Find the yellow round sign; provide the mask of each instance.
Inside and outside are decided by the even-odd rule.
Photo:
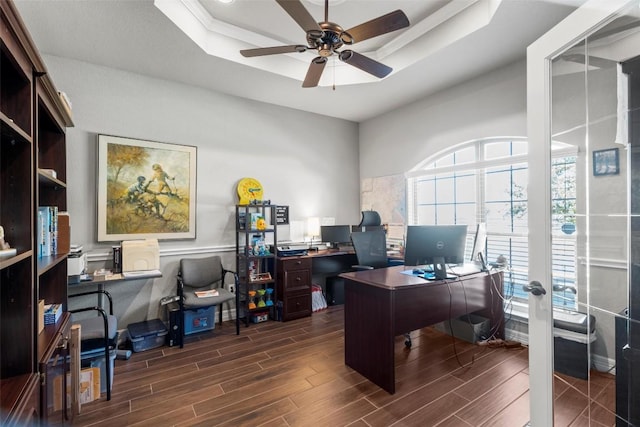
[[[262,200],[263,192],[263,187],[257,179],[248,177],[241,179],[238,183],[237,190],[239,198],[240,199],[239,204],[249,204],[253,200]]]

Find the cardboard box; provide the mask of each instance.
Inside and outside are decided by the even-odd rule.
[[[80,370],[80,373],[78,399],[80,404],[90,403],[100,397],[100,372],[99,368],[88,368]],[[53,410],[58,411],[62,409],[62,375],[57,375],[54,379],[54,384],[53,389],[54,393],[53,400]],[[66,391],[67,397],[67,408],[71,408],[71,377],[70,373],[67,373]]]
[[[67,212],[58,212],[58,233],[57,250],[57,254],[65,254],[69,253],[70,249],[70,221],[69,216]]]

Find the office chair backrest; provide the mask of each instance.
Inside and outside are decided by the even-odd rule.
[[[377,226],[381,226],[381,217],[377,211],[370,210],[368,211],[362,211],[362,218],[360,223],[357,227]]]
[[[215,283],[214,287],[218,287],[222,284],[223,276],[223,269],[221,260],[219,256],[213,256],[204,258],[180,259],[180,272],[184,285],[189,287],[198,288],[207,287],[213,283]]]
[[[378,230],[373,231],[363,232],[352,232],[351,237],[353,245],[358,261],[358,265],[363,266],[368,266],[374,268],[383,268],[388,266],[388,260],[386,250],[386,237],[384,231]]]

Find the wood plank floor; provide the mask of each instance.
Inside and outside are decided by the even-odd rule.
[[[75,426],[275,426],[445,426],[524,426],[528,420],[528,356],[526,348],[512,349],[480,347],[455,339],[432,328],[412,332],[413,347],[406,350],[401,336],[396,341],[396,394],[390,395],[344,364],[343,306],[334,306],[307,318],[284,323],[271,321],[242,328],[238,337],[231,323],[216,326],[215,331],[189,337],[184,348],[164,347],[133,354],[129,361],[116,361],[112,400],[107,402],[104,393],[102,399],[82,406],[82,413],[71,422]],[[614,426],[614,378],[604,374],[593,374],[589,392],[597,401],[588,401],[588,382],[564,376],[556,377],[556,426]]]

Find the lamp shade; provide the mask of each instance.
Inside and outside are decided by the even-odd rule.
[[[307,236],[311,237],[312,238],[320,235],[320,218],[318,217],[309,217],[307,220]]]

